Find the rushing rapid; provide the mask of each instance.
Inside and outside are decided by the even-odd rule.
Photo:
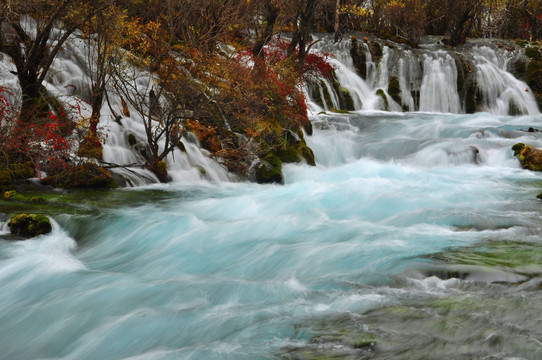
[[[0,242],[1,326],[0,346],[3,358],[31,359],[35,358],[240,359],[269,358],[311,359],[318,355],[366,357],[372,354],[395,357],[412,348],[425,357],[435,353],[452,354],[451,343],[460,342],[463,355],[522,354],[527,358],[541,348],[534,341],[541,333],[528,319],[540,300],[537,291],[501,285],[524,283],[535,277],[537,264],[527,262],[521,272],[482,263],[461,269],[453,251],[514,241],[539,249],[540,219],[536,196],[540,175],[520,169],[509,147],[519,141],[540,145],[541,135],[525,130],[541,125],[541,116],[503,117],[482,113],[471,115],[356,113],[348,115],[315,115],[315,135],[307,138],[317,157],[319,166],[286,166],[284,186],[226,183],[172,184],[117,191],[117,198],[95,194],[92,202],[72,214],[59,211],[53,233],[25,242]],[[457,303],[460,313],[450,320],[441,312]],[[472,336],[468,339],[446,328],[454,324]],[[440,346],[411,334],[438,337]],[[479,345],[492,335],[497,347]],[[507,322],[506,333],[491,323]],[[480,325],[479,316],[489,318]]]

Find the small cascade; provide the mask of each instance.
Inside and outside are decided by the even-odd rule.
[[[507,66],[513,54],[506,53],[502,56],[498,56],[496,51],[486,46],[472,48],[474,55],[473,60],[476,70],[476,76],[477,88],[481,96],[481,101],[484,111],[490,112],[499,115],[509,115],[526,114],[533,115],[538,113],[538,108],[535,100],[531,94],[531,91],[526,83],[514,77],[511,73],[507,72]]]
[[[363,43],[363,52],[366,58],[366,74],[365,79],[367,79],[368,83],[371,84],[375,84],[376,79],[375,78],[377,71],[377,65],[374,63],[372,55],[368,46],[366,43]]]
[[[416,107],[414,100],[413,94],[413,90],[409,81],[409,73],[410,75],[409,69],[405,63],[405,59],[401,58],[399,61],[399,82],[401,90],[401,94],[402,102],[403,106],[410,111],[415,111]]]
[[[150,150],[148,146],[142,115],[122,98],[110,82],[107,99],[102,106],[100,121],[98,126],[104,135],[103,154],[104,162],[119,165],[110,170],[125,180],[127,186],[139,186],[159,182],[155,175],[144,168]],[[92,56],[93,50],[88,40],[83,39],[80,32],[75,31],[54,60],[48,77],[44,85],[49,92],[66,103],[76,119],[90,118],[92,110],[90,106],[92,67],[87,59]],[[175,182],[224,181],[236,181],[236,177],[228,172],[226,168],[210,157],[208,152],[200,147],[198,141],[186,139],[191,135],[186,133],[181,140],[184,146],[170,154],[166,159],[169,177]],[[6,87],[10,92],[4,94],[12,104],[18,105],[21,93],[17,77],[12,74],[14,66],[8,56],[0,54],[0,87]],[[148,72],[127,65],[123,67],[128,79],[133,79],[133,90],[140,94],[148,94],[154,85],[154,80]],[[31,30],[36,24],[28,19],[22,24]],[[331,88],[326,90],[334,95]],[[161,126],[157,120],[155,126]],[[338,101],[334,107],[339,108]]]
[[[425,112],[454,113],[459,113],[461,109],[457,87],[457,70],[454,59],[448,54],[438,50],[435,54],[424,54],[423,77],[420,92],[420,103],[419,110]]]

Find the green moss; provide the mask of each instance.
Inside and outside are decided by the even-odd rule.
[[[261,184],[276,183],[283,184],[284,181],[282,173],[282,161],[274,154],[270,153],[264,158],[256,170],[256,181]]]
[[[0,190],[3,191],[13,189],[14,185],[14,180],[11,171],[8,170],[10,169],[5,168],[1,168],[0,171]]]
[[[29,161],[27,162],[10,164],[8,167],[9,169],[12,173],[14,178],[17,179],[26,179],[31,178],[35,176],[35,167],[33,163]]]
[[[3,194],[4,199],[9,200],[24,200],[24,196],[23,196],[15,191],[16,190],[10,190],[12,191],[8,191],[4,192],[4,196]]]
[[[481,244],[475,247],[468,247],[453,249],[433,255],[432,259],[454,264],[483,266],[496,267],[504,267],[513,269],[524,268],[533,265],[537,265],[542,263],[542,248],[539,244],[514,241],[495,241]]]
[[[314,153],[313,153],[312,149],[305,144],[300,148],[301,154],[307,163],[307,164],[312,166],[316,166]]]
[[[512,150],[514,151],[514,155],[517,156],[521,153],[521,151],[527,146],[523,143],[518,143],[512,146]]]
[[[52,228],[50,221],[45,215],[41,214],[33,214],[23,213],[14,216],[11,218],[8,224],[11,233],[18,236],[29,237],[33,237],[51,232]]]
[[[530,46],[525,48],[525,55],[531,59],[539,62],[542,61],[542,55],[539,49],[536,47],[535,47]]]
[[[378,89],[376,93],[376,95],[380,96],[382,100],[382,105],[381,109],[387,111],[389,110],[389,106],[386,94],[385,94],[384,90],[380,89]]]
[[[515,40],[517,45],[524,48],[524,47],[528,45],[528,42],[525,40],[521,39],[517,39]]]
[[[280,150],[275,152],[275,155],[284,163],[296,163],[302,161],[303,158],[299,151],[293,147],[289,147],[288,149]]]
[[[535,148],[531,146],[526,146],[522,143],[518,143],[513,146],[512,149],[514,151],[514,155],[519,159],[521,164],[524,169],[535,171],[542,171],[542,150]]]
[[[94,189],[101,188],[115,188],[116,185],[109,171],[93,163],[87,162],[89,163],[84,163],[73,168],[66,169],[60,173],[47,177],[41,181],[43,185],[49,185],[54,187],[71,188],[90,188]]]
[[[341,104],[341,108],[346,110],[353,111],[355,110],[354,102],[349,90],[344,87],[340,86],[339,89],[339,99]]]

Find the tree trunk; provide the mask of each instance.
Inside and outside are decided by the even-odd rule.
[[[254,57],[259,58],[263,58],[264,55],[263,50],[264,46],[270,41],[273,35],[274,27],[279,14],[279,8],[272,4],[271,0],[266,1],[266,15],[265,19],[266,23],[266,26],[263,32],[253,45],[252,50]]]
[[[334,33],[335,33],[334,37],[334,41],[337,42],[340,40],[340,32],[339,34],[340,26],[340,0],[337,0],[336,5],[335,14]]]

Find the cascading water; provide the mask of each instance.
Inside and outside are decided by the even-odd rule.
[[[467,107],[466,102],[478,102],[477,111],[484,111],[500,115],[537,114],[539,110],[531,91],[526,83],[516,78],[509,72],[510,61],[521,56],[521,50],[507,51],[486,44],[465,46],[460,54],[455,51],[445,50],[440,45],[431,44],[423,46],[419,49],[408,49],[405,45],[366,39],[360,44],[363,55],[363,74],[357,73],[351,54],[353,44],[351,40],[344,40],[336,46],[329,36],[323,36],[315,47],[319,51],[333,54],[332,64],[336,67],[337,78],[342,86],[351,94],[357,110],[365,110],[414,111],[448,113],[466,113]],[[377,63],[374,62],[368,43],[373,47],[379,47],[382,53]],[[464,89],[470,85],[467,81],[474,82],[478,94],[465,93]],[[400,100],[389,95],[393,90],[399,95]],[[336,104],[323,107],[327,110],[337,108]],[[396,79],[395,85],[398,89],[392,89],[392,79]],[[328,91],[333,92],[333,87],[328,84]],[[386,98],[385,102],[381,101],[382,95]],[[465,65],[465,69],[457,68]],[[384,94],[377,95],[380,90]],[[474,71],[474,76],[469,75]]]
[[[202,181],[202,165],[210,178],[223,180],[221,173],[209,174],[208,158],[187,136],[187,151],[169,160],[175,182],[106,192],[55,192],[47,205],[54,217],[53,232],[25,242],[8,241],[5,216],[0,218],[0,359],[196,359],[437,358],[538,358],[542,350],[538,313],[542,310],[539,260],[542,253],[540,207],[537,197],[542,175],[521,169],[510,148],[518,141],[542,148],[542,115],[504,116],[493,113],[459,114],[358,111],[347,114],[310,114],[315,133],[305,138],[315,154],[317,166],[285,165],[285,186]],[[412,53],[396,54],[390,51],[389,76],[398,76],[404,105],[420,104],[430,96],[427,86],[440,87],[426,70],[431,66],[439,72],[453,69],[454,63],[442,52],[427,54],[420,63]],[[124,116],[117,124],[105,109],[103,126],[110,127],[106,153],[111,160],[134,161],[138,157],[126,140],[129,132],[141,140],[143,129],[130,107],[132,117]],[[380,96],[362,79],[342,81],[353,74],[353,67],[336,56],[337,76],[343,87],[367,86],[368,98],[360,98],[360,109],[376,109]],[[450,95],[444,102],[423,105],[435,111],[452,112],[457,100]],[[4,201],[0,213],[16,211],[18,203]],[[112,109],[123,109],[120,97],[111,99]],[[64,82],[58,79],[49,86],[62,90]],[[335,51],[348,56],[344,41]]]
[[[510,59],[514,54],[504,54],[498,57],[496,51],[486,46],[473,48],[475,68],[476,66],[476,77],[478,88],[481,93],[483,101],[483,110],[495,113],[501,115],[508,115],[509,113],[520,114],[538,114],[538,107],[528,87],[524,82],[517,79],[506,70]]]
[[[425,55],[423,77],[420,92],[420,103],[419,110],[425,112],[459,113],[461,108],[459,98],[457,91],[457,71],[454,60],[449,54],[439,52],[429,55]]]

